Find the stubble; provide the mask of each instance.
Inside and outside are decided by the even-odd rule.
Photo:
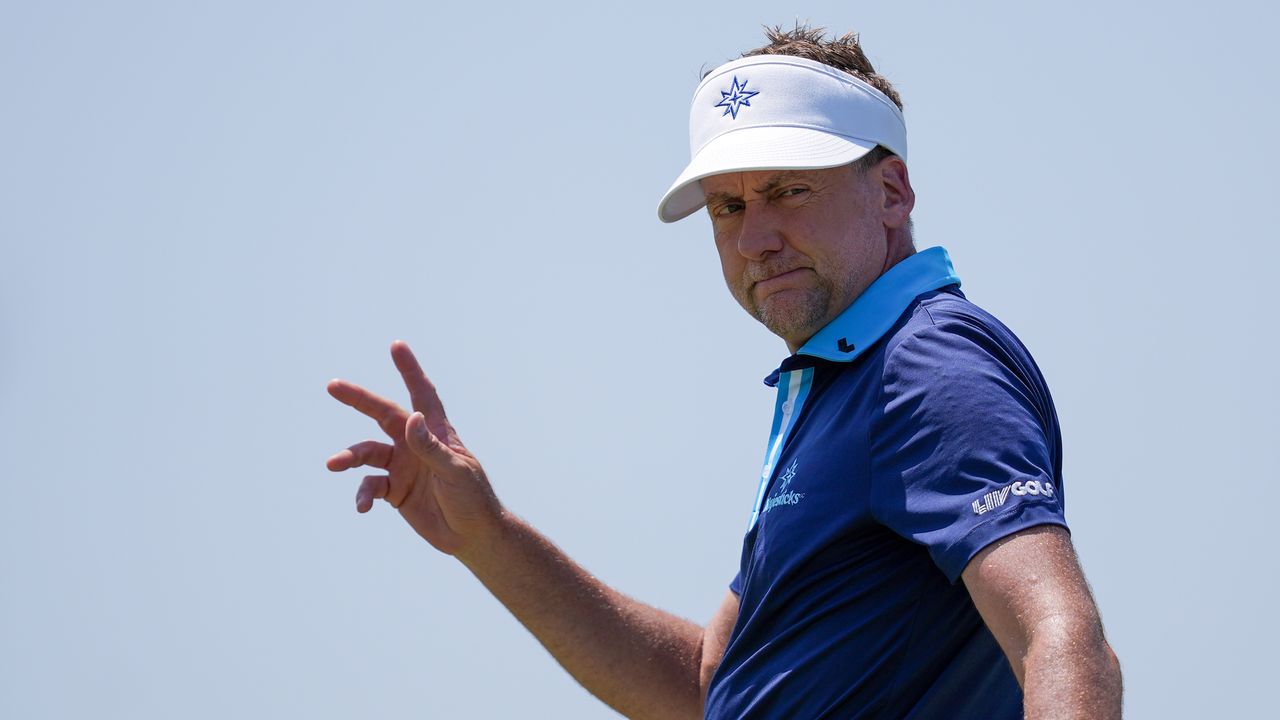
[[[758,301],[755,296],[754,282],[745,282],[745,288],[739,295],[739,301],[748,312],[774,334],[788,341],[810,337],[827,322],[834,290],[829,281],[814,272],[814,283],[806,287],[779,290]]]

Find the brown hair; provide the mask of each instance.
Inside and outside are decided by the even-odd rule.
[[[781,26],[765,27],[765,33],[769,43],[765,46],[744,52],[741,57],[764,55],[787,55],[809,59],[844,71],[867,83],[887,96],[901,110],[903,106],[899,95],[886,78],[876,72],[872,64],[865,55],[857,33],[850,32],[830,40],[825,39],[826,28],[797,24],[793,30],[783,30]]]

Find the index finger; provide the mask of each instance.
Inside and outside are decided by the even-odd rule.
[[[335,379],[328,382],[327,389],[332,397],[375,420],[383,431],[394,439],[399,439],[402,435],[407,413],[395,403],[379,396],[359,386],[340,379]]]
[[[425,374],[408,344],[401,340],[397,340],[392,343],[391,350],[393,360],[409,391],[413,408],[422,413],[432,428],[442,428],[447,421],[444,409],[435,387]]]

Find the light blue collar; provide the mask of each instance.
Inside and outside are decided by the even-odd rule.
[[[899,262],[877,279],[841,314],[811,338],[798,350],[797,355],[809,355],[830,361],[845,362],[852,361],[872,345],[895,324],[901,315],[918,295],[950,285],[960,285],[960,280],[953,268],[947,251],[941,247],[933,247],[915,254]]]

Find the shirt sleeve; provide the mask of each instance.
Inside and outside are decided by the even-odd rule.
[[[1026,528],[1047,524],[1066,526],[1060,477],[1059,432],[1049,392],[1029,355],[1007,330],[991,328],[973,317],[936,317],[886,349],[880,416],[870,423],[871,503],[878,520],[899,535],[926,546],[934,562],[954,584],[971,558],[990,543]]]
[[[735,576],[729,585],[729,589],[737,596],[741,597],[743,588],[742,585],[742,577],[740,572],[735,575]]]

